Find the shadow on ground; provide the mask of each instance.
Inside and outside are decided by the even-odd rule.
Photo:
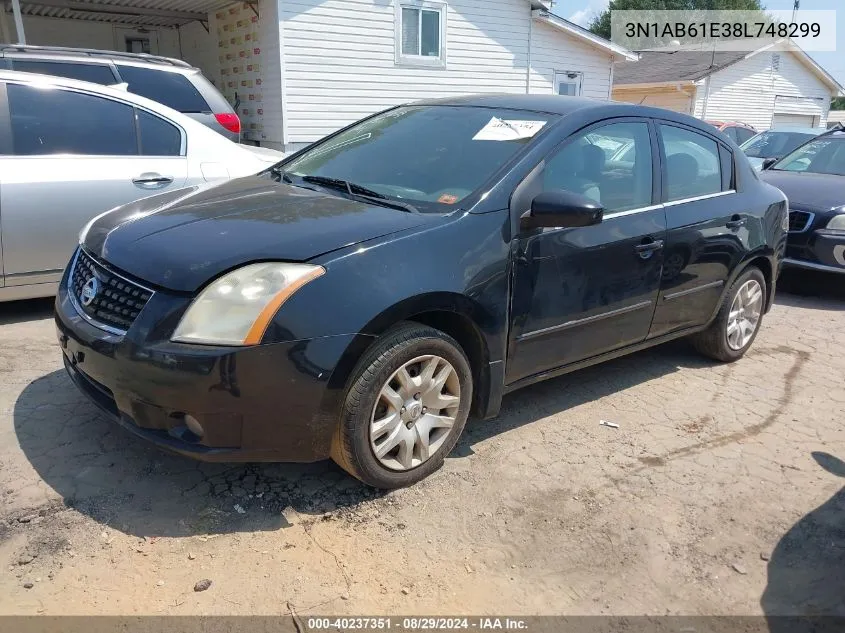
[[[843,486],[832,498],[800,519],[780,540],[772,553],[768,566],[768,582],[761,599],[761,606],[767,617],[771,633],[792,633],[840,631],[845,615],[845,486]],[[822,470],[839,478],[845,484],[845,462],[825,452],[814,452],[812,456]],[[796,619],[795,616],[810,616],[818,619]],[[839,616],[835,621],[828,616]]]
[[[137,536],[178,536],[216,532],[274,530],[287,525],[282,511],[289,507],[301,514],[312,515],[355,507],[382,494],[360,484],[329,461],[315,464],[204,464],[163,452],[112,423],[81,395],[62,371],[56,371],[27,385],[15,403],[14,426],[21,449],[42,480],[59,494],[67,506],[71,506],[99,522]],[[680,366],[705,367],[709,365],[682,342],[626,357],[521,390],[505,399],[500,417],[489,422],[471,421],[452,456],[472,455],[472,444],[555,413],[676,371]],[[246,511],[241,515],[235,505]]]
[[[10,324],[21,323],[40,320],[51,317],[53,313],[54,303],[53,297],[29,300],[5,302],[0,305],[0,326]]]
[[[775,303],[782,305],[829,310],[845,310],[845,275],[795,269],[785,269],[778,280],[777,292]]]

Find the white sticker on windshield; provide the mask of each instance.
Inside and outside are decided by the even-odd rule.
[[[473,137],[473,140],[508,141],[531,138],[539,132],[547,121],[516,120],[506,120],[494,117]]]

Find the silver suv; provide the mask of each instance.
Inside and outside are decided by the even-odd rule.
[[[6,69],[71,78],[104,85],[126,84],[128,91],[161,103],[198,121],[235,142],[240,142],[241,122],[230,104],[200,70],[180,60],[152,55],[90,49],[0,44],[0,70]]]

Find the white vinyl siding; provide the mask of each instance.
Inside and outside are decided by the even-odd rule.
[[[287,122],[286,145],[312,142],[360,118],[390,106],[417,100],[477,93],[525,93],[530,5],[526,0],[450,0],[446,9],[445,67],[427,67],[396,65],[396,2],[364,0],[283,0],[281,4]],[[560,39],[572,39],[559,34]]]
[[[610,98],[611,84],[611,54],[607,52],[576,39],[543,22],[534,19],[532,30],[530,93],[537,94],[555,94],[555,73],[568,71],[581,73],[581,96],[605,100]]]
[[[709,120],[736,120],[749,124],[759,130],[769,129],[772,125],[775,113],[812,115],[818,118],[818,126],[825,127],[831,96],[830,89],[791,52],[774,53],[780,56],[776,70],[773,65],[773,52],[761,52],[715,73],[711,77],[706,112],[704,108],[704,96],[707,90],[706,79],[700,84],[695,105],[695,115]]]

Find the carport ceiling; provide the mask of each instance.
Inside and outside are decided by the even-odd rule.
[[[30,2],[20,0],[22,15],[82,20],[144,26],[164,26],[169,27],[180,26],[193,21],[206,22],[208,13],[233,4],[232,0],[101,0],[94,2],[83,0],[38,0]],[[3,0],[6,12],[11,13],[11,1]]]

